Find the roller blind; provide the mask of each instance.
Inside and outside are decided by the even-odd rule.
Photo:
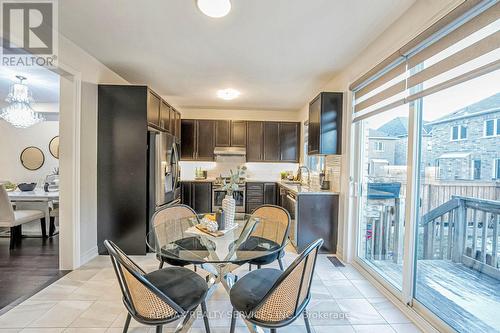
[[[372,115],[383,112],[460,83],[491,72],[500,68],[500,4],[498,0],[476,1],[470,0],[465,2],[400,49],[351,85],[350,89],[354,92],[354,121],[358,121]]]

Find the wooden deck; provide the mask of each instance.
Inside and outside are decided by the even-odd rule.
[[[460,264],[455,263],[449,260],[419,260],[417,270],[416,299],[454,328],[460,332],[500,332],[500,281]],[[370,261],[375,266],[394,281],[401,281],[402,271],[402,266],[386,259],[386,261]]]

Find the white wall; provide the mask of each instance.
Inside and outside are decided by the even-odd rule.
[[[97,204],[96,200],[97,190],[97,84],[127,84],[127,81],[105,66],[92,56],[60,34],[59,39],[59,60],[61,67],[81,75],[80,106],[81,113],[79,121],[80,127],[77,132],[73,127],[75,115],[64,111],[73,109],[73,87],[70,76],[66,79],[61,80],[61,156],[60,161],[61,173],[67,172],[64,183],[61,179],[61,190],[65,189],[67,194],[66,199],[61,201],[61,221],[66,229],[65,235],[72,235],[71,223],[74,200],[79,200],[80,204],[80,237],[78,241],[80,249],[80,257],[74,260],[68,260],[62,259],[61,264],[63,268],[74,268],[74,261],[83,264],[97,254],[97,231],[96,210]],[[80,136],[80,163],[78,167],[80,171],[80,182],[81,186],[78,199],[72,196],[73,178],[75,170],[71,162],[71,157],[74,152],[75,136],[78,132]],[[73,241],[68,238],[61,246],[62,251],[73,252]]]
[[[299,114],[294,110],[262,110],[240,109],[227,109],[205,108],[207,109],[199,108],[195,109],[181,108],[182,118],[189,119],[214,119],[247,120],[285,121],[299,121]]]
[[[344,99],[344,106],[345,114],[343,128],[343,154],[341,162],[341,187],[339,221],[339,233],[338,254],[345,259],[350,260],[355,242],[353,226],[346,227],[348,219],[349,183],[350,153],[352,149],[350,140],[351,108],[352,95],[348,90],[349,85],[361,76],[419,34],[462,2],[464,0],[417,0],[410,8],[376,39],[370,44],[347,66],[339,72],[323,87],[319,90],[311,93],[310,101],[321,91],[336,91],[345,92]],[[299,111],[299,119],[304,120],[308,118],[308,104]]]
[[[24,182],[38,182],[44,179],[46,175],[51,174],[55,168],[59,166],[58,160],[50,154],[49,147],[50,140],[59,134],[59,121],[45,121],[24,129],[14,127],[5,121],[0,120],[0,181],[9,181],[16,184]],[[20,159],[20,155],[23,150],[30,145],[41,149],[45,157],[45,161],[43,165],[40,169],[33,171],[27,169],[22,166]],[[38,104],[33,108],[39,111],[47,111],[58,112],[58,104],[52,104],[44,105]]]

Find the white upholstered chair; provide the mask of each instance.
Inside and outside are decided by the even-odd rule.
[[[12,204],[10,202],[7,192],[2,184],[0,184],[0,227],[10,227],[10,249],[14,249],[15,245],[20,243],[22,238],[22,224],[40,219],[45,224],[45,216],[43,211],[37,210],[13,210]]]

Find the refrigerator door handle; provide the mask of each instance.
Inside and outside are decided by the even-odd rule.
[[[178,171],[179,165],[178,167],[179,160],[179,156],[177,150],[176,143],[174,142],[172,146],[173,152],[173,157],[172,155],[173,163],[173,171],[172,169],[173,174],[173,178],[174,182],[173,186],[173,190],[177,189],[178,184],[180,175],[179,174],[179,169]]]
[[[166,168],[165,170],[166,165],[164,165],[164,160],[162,156],[163,148],[162,136],[157,134],[155,137],[156,149],[156,167],[155,165],[156,170],[155,174],[156,182],[155,180],[156,200],[156,205],[158,206],[162,205],[165,201],[165,196]]]

